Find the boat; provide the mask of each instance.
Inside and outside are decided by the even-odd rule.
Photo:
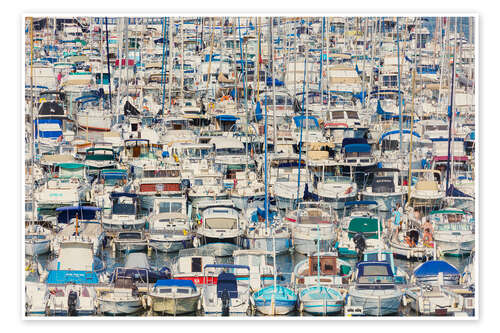
[[[157,313],[172,315],[178,315],[194,313],[198,310],[201,294],[201,289],[196,287],[196,286],[191,280],[175,279],[170,279],[168,280],[158,280],[148,294],[151,299],[151,306],[153,311]]]
[[[201,208],[198,206],[200,217],[200,224],[197,228],[196,233],[199,240],[199,244],[214,250],[217,256],[228,256],[232,255],[233,251],[239,249],[246,224],[239,210],[234,207],[220,204],[216,201],[212,205]]]
[[[105,233],[102,225],[101,218],[96,215],[100,212],[100,208],[89,206],[66,206],[57,208],[56,211],[58,213],[57,220],[57,225],[61,228],[53,238],[51,247],[54,253],[58,254],[59,252],[61,242],[72,239],[73,240],[82,240],[92,242],[94,255],[100,254],[105,244]]]
[[[409,199],[410,206],[416,208],[422,208],[426,209],[441,208],[441,203],[445,196],[445,192],[440,187],[442,181],[440,172],[436,170],[421,169],[411,170],[412,174],[417,174],[417,180],[413,186],[413,180],[412,183],[411,195]],[[437,176],[438,180],[435,180]]]
[[[205,277],[205,265],[216,264],[214,252],[208,249],[194,248],[192,249],[184,249],[179,251],[179,253],[172,266],[172,277],[175,279],[191,280],[197,285],[202,285],[216,278],[212,277]],[[213,270],[209,265],[209,269]]]
[[[97,310],[97,295],[94,287],[100,282],[96,270],[97,267],[93,255],[93,243],[89,241],[75,240],[67,240],[60,243],[60,252],[58,257],[53,264],[48,266],[48,274],[46,283],[49,289],[50,295],[47,301],[47,315],[52,316],[76,316],[95,315]]]
[[[444,261],[436,260],[432,260],[418,266],[413,273],[413,280],[417,286],[408,288],[405,292],[406,302],[417,314],[426,315],[446,315],[456,312],[462,312],[464,309],[464,298],[447,287],[458,287],[460,280],[460,273],[454,266]]]
[[[368,176],[363,190],[360,192],[361,200],[372,201],[376,201],[380,211],[389,211],[399,203],[401,205],[406,202],[407,192],[407,187],[400,185],[399,169],[389,168],[375,168],[366,171],[367,173],[372,175],[371,184],[368,183]]]
[[[245,279],[237,279],[235,270],[247,270],[245,275],[249,275],[250,268],[245,265],[221,264],[209,264],[204,266],[204,278],[206,283],[203,288],[202,303],[204,314],[221,314],[225,316],[235,314],[246,314],[250,307],[250,281]]]
[[[350,286],[348,290],[348,295],[347,306],[357,306],[362,307],[364,315],[375,316],[382,316],[386,315],[397,314],[402,300],[403,293],[394,280],[394,274],[389,263],[385,262],[371,261],[358,262],[354,275],[354,285]]]
[[[185,198],[179,198],[174,197],[170,198],[155,198],[153,205],[153,210],[151,214],[148,218],[149,228],[149,245],[156,250],[163,252],[176,252],[181,249],[192,248],[192,236],[191,231],[194,226],[192,221],[189,217],[186,207],[187,203]]]
[[[475,225],[473,216],[459,209],[447,208],[440,210],[431,212],[428,217],[434,226],[434,232],[433,234],[435,245],[440,254],[452,256],[462,256],[469,255],[475,247]]]
[[[293,286],[298,291],[299,311],[305,311],[312,314],[321,315],[325,315],[338,313],[342,311],[344,305],[345,293],[341,289],[341,285],[348,282],[352,273],[352,269],[349,263],[338,258],[338,254],[334,252],[315,252],[310,256],[297,264],[294,269],[292,279]]]
[[[138,252],[146,250],[148,241],[143,231],[134,231],[126,231],[118,232],[111,242],[111,245],[114,251],[126,252],[127,253]]]
[[[328,203],[318,202],[300,202],[296,210],[290,212],[285,216],[285,220],[291,230],[292,244],[295,251],[302,254],[310,254],[315,251],[318,251],[317,247],[319,246],[319,251],[328,251],[333,248],[337,239],[337,216],[335,212]]]
[[[103,218],[103,225],[106,230],[140,230],[144,229],[146,222],[145,217],[140,217],[139,202],[138,195],[134,193],[120,192],[110,192],[110,200],[112,201],[111,214],[109,217]]]
[[[340,222],[341,233],[338,238],[338,242],[335,246],[338,250],[340,257],[351,258],[359,258],[359,254],[365,250],[379,248],[383,248],[383,242],[382,237],[383,225],[376,212],[377,203],[374,201],[355,201],[346,203],[344,210],[344,217]],[[350,208],[350,215],[347,215],[347,208]]]
[[[234,264],[242,266],[248,266],[249,268],[248,276],[242,275],[246,273],[245,270],[236,270],[237,275],[236,276],[238,280],[244,280],[248,279],[250,285],[251,291],[259,290],[259,289],[272,283],[274,275],[274,268],[266,263],[266,258],[270,255],[270,251],[251,249],[247,249],[245,250],[237,250],[233,252]]]
[[[50,252],[50,248],[52,237],[52,232],[48,229],[36,224],[29,224],[25,229],[25,237],[24,235],[25,243],[25,254],[29,256],[36,256],[48,253]]]
[[[35,192],[35,200],[40,210],[49,210],[64,206],[77,206],[83,203],[90,202],[90,187],[87,181],[86,165],[79,163],[58,163],[54,165],[54,169],[59,169],[54,173],[52,177],[47,180],[44,185],[38,188]]]
[[[133,277],[127,276],[126,271],[115,268],[110,291],[105,291],[100,294],[97,299],[99,304],[99,312],[100,312],[106,315],[128,315],[133,314],[139,311],[143,308],[142,299],[139,293]]]

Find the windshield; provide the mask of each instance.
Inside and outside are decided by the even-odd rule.
[[[220,149],[216,149],[216,155],[219,156],[238,155],[243,155],[245,154],[245,150],[242,148],[222,148]]]
[[[162,202],[160,203],[159,204],[159,213],[181,213],[182,211],[182,203],[178,202]]]

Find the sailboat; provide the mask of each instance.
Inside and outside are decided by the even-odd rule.
[[[284,315],[294,310],[297,302],[297,296],[294,291],[289,288],[283,286],[277,285],[276,253],[276,241],[273,233],[273,255],[274,277],[274,281],[273,285],[265,287],[259,290],[252,295],[252,301],[258,311],[267,315]],[[267,174],[267,143],[265,149],[265,209],[266,224],[267,226],[269,213],[268,208]],[[267,142],[267,108],[266,106],[265,123],[265,142]]]

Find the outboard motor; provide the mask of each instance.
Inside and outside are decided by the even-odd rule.
[[[357,250],[357,256],[358,262],[362,261],[363,257],[363,253],[366,248],[366,242],[363,233],[360,232],[356,234],[352,238],[355,245],[355,249]]]
[[[77,310],[76,310],[78,298],[78,295],[76,291],[70,291],[68,297],[68,316],[76,316],[77,314]]]
[[[224,290],[222,293],[221,297],[222,305],[222,316],[229,316],[229,312],[230,302],[229,294],[228,290]]]

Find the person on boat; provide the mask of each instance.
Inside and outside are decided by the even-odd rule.
[[[414,239],[411,236],[410,232],[406,232],[406,236],[405,234],[404,240],[409,247],[412,248],[416,246]]]
[[[424,230],[429,229],[432,234],[433,231],[433,227],[431,223],[430,222],[429,218],[428,217],[422,227]]]
[[[434,247],[432,234],[430,228],[425,228],[424,232],[423,241],[424,246],[429,247]]]
[[[392,220],[394,227],[395,230],[394,231],[393,238],[397,240],[398,238],[399,232],[401,229],[401,225],[402,219],[401,221],[402,214],[402,210],[401,205],[399,202],[396,204],[396,208],[395,208],[393,213]]]

